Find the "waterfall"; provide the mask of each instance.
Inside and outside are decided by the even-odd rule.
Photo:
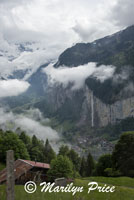
[[[91,93],[91,126],[94,127],[94,99],[93,90]]]

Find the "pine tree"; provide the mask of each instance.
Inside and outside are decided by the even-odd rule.
[[[87,164],[85,159],[86,158],[82,157],[80,169],[80,171],[79,171],[81,176],[84,177],[85,177],[86,173],[86,165],[87,167],[86,163]]]
[[[80,169],[81,159],[78,153],[77,153],[72,149],[71,149],[68,154],[69,159],[71,160],[74,166],[75,170],[79,172]]]
[[[47,139],[45,144],[44,151],[44,161],[48,163],[50,163],[52,159],[55,159],[56,158],[56,154],[52,148],[50,144],[48,139]]]
[[[33,135],[32,140],[32,146],[35,147],[39,145],[39,141],[35,135]]]
[[[95,167],[95,164],[92,156],[89,152],[87,159],[87,160],[86,164],[87,162],[86,166],[87,164],[86,169],[86,176],[91,176],[92,172]]]
[[[69,152],[69,149],[67,145],[62,145],[59,149],[59,154],[57,155],[68,156]]]

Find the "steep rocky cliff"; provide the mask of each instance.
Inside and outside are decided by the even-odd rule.
[[[99,127],[105,126],[109,124],[114,124],[120,121],[125,118],[134,116],[134,97],[127,98],[119,101],[117,101],[113,104],[109,105],[110,104],[105,104],[99,99],[94,96],[93,97],[93,92],[86,87],[85,92],[85,100],[83,104],[86,104],[87,110],[89,110],[90,114],[90,120],[91,118],[90,124],[93,126],[101,126]]]
[[[134,116],[134,97],[131,97],[120,100],[112,104],[106,104],[94,95],[93,91],[91,90],[85,85],[83,88],[77,91],[71,90],[70,87],[66,88],[66,89],[61,86],[56,86],[47,90],[47,93],[46,98],[52,109],[55,114],[61,120],[72,120],[76,122],[77,126],[86,125],[88,125],[92,127],[103,127],[109,124],[114,124],[119,122],[123,119]]]

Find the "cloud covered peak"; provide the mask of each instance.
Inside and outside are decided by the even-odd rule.
[[[69,83],[73,83],[72,89],[76,90],[81,88],[84,86],[86,78],[91,77],[91,76],[99,80],[102,82],[109,78],[113,76],[115,69],[115,67],[111,65],[109,66],[102,65],[98,67],[97,68],[96,63],[90,62],[90,63],[76,67],[72,67],[70,68],[66,66],[64,66],[57,68],[53,68],[55,67],[51,64],[46,68],[43,71],[48,75],[48,79],[49,83],[53,85],[53,84],[58,83],[56,84],[61,84],[65,87],[67,87]]]

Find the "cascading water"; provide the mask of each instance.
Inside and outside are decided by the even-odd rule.
[[[91,126],[94,127],[94,96],[92,91],[91,96]]]

